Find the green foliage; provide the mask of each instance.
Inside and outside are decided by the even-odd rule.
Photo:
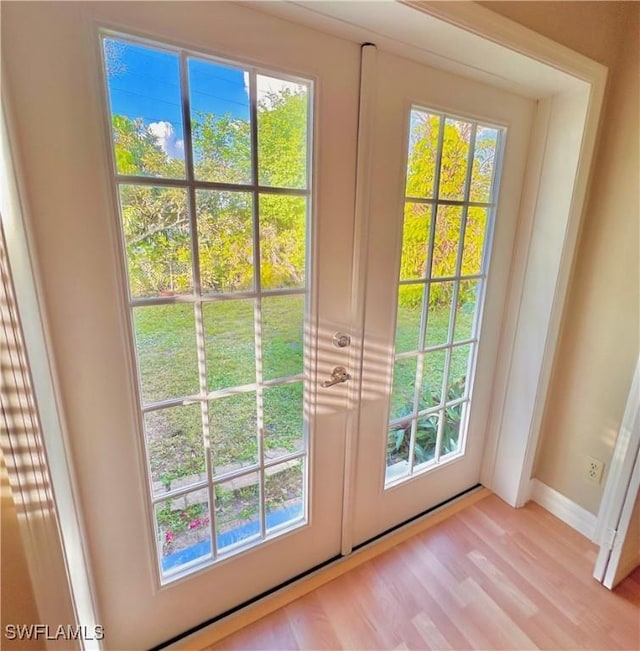
[[[226,292],[250,289],[253,283],[252,196],[245,192],[211,191],[203,190],[197,192],[198,229],[201,281],[204,292]]]
[[[251,182],[251,141],[250,126],[247,121],[235,119],[229,115],[219,116],[199,113],[192,124],[195,165],[195,175],[198,180],[202,180],[229,183],[242,183],[246,184]]]
[[[139,296],[190,292],[192,287],[189,215],[186,192],[180,189],[128,185],[121,188],[121,202],[132,295]],[[205,291],[222,292],[250,289],[253,281],[253,233],[251,196],[245,192],[200,190],[197,197],[197,215],[201,277]],[[261,94],[258,107],[258,141],[259,183],[267,187],[306,188],[307,124],[308,97],[305,89],[295,91],[288,87],[277,92],[269,91]],[[302,286],[305,277],[306,201],[300,197],[262,193],[259,206],[262,285],[266,288]],[[197,179],[237,184],[251,183],[251,136],[249,122],[231,116],[199,113],[193,119],[194,172]],[[184,161],[168,156],[143,120],[113,115],[113,130],[117,169],[122,174],[184,179]],[[408,197],[431,197],[434,189],[439,117],[413,110],[406,187]],[[404,211],[403,248],[400,277],[406,279],[427,277],[427,251],[432,219],[430,206],[408,201]],[[466,176],[470,124],[449,120],[445,121],[439,197],[462,198]],[[436,216],[431,276],[451,276],[455,272],[462,209],[458,207],[441,205]],[[486,221],[483,209],[469,209],[462,272],[475,273],[480,269]],[[475,200],[489,199],[495,144],[490,138],[479,139],[472,169],[472,189]],[[450,289],[443,284],[433,285],[430,304],[445,305],[450,299]],[[420,291],[404,293],[402,306],[418,308],[420,303]]]
[[[305,198],[300,197],[270,194],[261,194],[260,199],[261,259],[261,282],[264,289],[288,287],[303,287],[305,280],[306,203]]]
[[[133,120],[124,116],[114,115],[112,119],[113,134],[115,149],[117,172],[124,175],[163,176],[171,175],[167,158],[160,146],[141,118]]]
[[[440,117],[413,110],[407,171],[406,191],[407,197],[424,198],[434,197],[435,170],[439,124]],[[400,279],[427,278],[427,254],[432,215],[430,205],[409,201],[405,203]],[[439,183],[439,198],[463,200],[469,147],[470,127],[468,123],[446,120],[444,128],[441,169]],[[455,206],[440,206],[435,217],[433,257],[430,271],[433,278],[453,276],[456,268],[462,208]],[[477,141],[471,176],[472,200],[489,201],[495,153],[495,139],[484,137]],[[483,253],[486,221],[485,209],[473,208],[468,211],[462,266],[463,274],[479,273]],[[449,305],[451,298],[451,285],[438,284],[431,286],[430,305]],[[401,306],[411,308],[420,307],[420,293],[417,289],[414,294],[402,293]],[[472,296],[463,296],[462,301],[472,300]]]
[[[131,294],[136,297],[190,292],[192,287],[189,213],[186,191],[178,188],[140,186],[132,184],[121,186],[122,219],[128,259]],[[250,289],[253,283],[253,231],[251,194],[240,191],[199,190],[196,203],[202,289],[209,292],[226,292]],[[294,92],[288,88],[278,93],[264,93],[258,107],[258,151],[261,184],[279,187],[306,188],[307,91]],[[260,198],[262,281],[264,287],[298,287],[304,285],[305,269],[306,203],[305,198],[263,193]],[[194,174],[197,179],[237,184],[251,183],[251,139],[249,123],[228,115],[198,114],[193,122]],[[117,171],[121,174],[177,178],[185,177],[184,161],[168,156],[143,120],[114,115],[112,121]]]
[[[302,89],[296,92],[288,87],[277,93],[270,91],[261,95],[258,107],[258,140],[259,184],[266,186],[296,188],[303,188],[307,186],[306,154],[308,97],[306,91]]]
[[[400,279],[414,279],[426,277],[427,251],[431,219],[431,207],[422,204],[406,202],[404,207],[403,240],[400,275]],[[408,307],[418,305],[419,299],[417,303],[411,304],[407,302],[403,304]]]
[[[417,111],[412,111],[412,120],[410,140],[410,148],[407,171],[406,193],[407,197],[417,197],[424,198],[431,197],[433,193],[439,128],[439,116],[425,114]]]
[[[167,500],[157,511],[156,516],[159,526],[176,533],[187,531],[189,523],[206,514],[206,506],[203,504],[196,504],[190,505],[184,508],[175,508],[171,500]]]
[[[416,438],[414,444],[414,458],[416,464],[425,463],[435,457],[439,420],[439,414],[432,414],[424,417],[418,418],[416,426]],[[444,455],[458,450],[463,403],[454,405],[445,407],[440,454]],[[395,431],[390,431],[387,441],[387,465],[392,465],[397,462],[408,459],[411,436],[411,418],[397,425]],[[453,401],[463,396],[466,382],[466,376],[460,376],[450,384],[447,394],[447,401]],[[440,394],[432,391],[432,404],[440,404]],[[413,410],[411,405],[408,410]]]
[[[191,290],[191,261],[188,208],[185,189],[135,185],[121,185],[120,190],[121,213],[126,246],[131,291],[133,296],[142,296],[182,293]]]

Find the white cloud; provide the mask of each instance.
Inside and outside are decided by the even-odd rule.
[[[153,135],[157,143],[170,158],[184,158],[184,143],[182,139],[177,139],[173,125],[170,122],[164,121],[150,123],[147,128],[149,133]]]
[[[293,94],[296,94],[307,91],[307,87],[305,85],[290,81],[261,75],[257,75],[257,92],[259,104],[270,108],[273,98],[281,95],[288,91]]]

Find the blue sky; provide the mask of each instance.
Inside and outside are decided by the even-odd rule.
[[[142,118],[165,151],[172,157],[184,159],[184,138],[181,109],[181,94],[178,55],[114,39],[104,39],[110,106],[112,114],[123,115],[133,119]],[[247,75],[243,71],[196,59],[188,59],[190,98],[192,120],[199,112],[223,115],[228,113],[237,119],[249,120],[249,106],[248,89],[245,82]]]

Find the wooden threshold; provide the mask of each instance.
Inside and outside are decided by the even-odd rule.
[[[491,491],[483,487],[478,487],[434,510],[364,545],[349,555],[342,557],[211,624],[167,646],[161,647],[170,651],[187,650],[199,650],[211,645],[268,615],[394,547],[441,522],[490,495]]]

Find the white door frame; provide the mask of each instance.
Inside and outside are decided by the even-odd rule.
[[[9,430],[3,437],[1,450],[7,469],[11,491],[18,515],[18,523],[40,622],[50,627],[50,634],[55,634],[58,625],[86,626],[84,638],[96,639],[47,641],[47,648],[69,648],[100,649],[96,608],[83,530],[82,517],[76,497],[74,473],[70,458],[66,427],[48,335],[47,317],[42,306],[43,294],[40,287],[37,262],[32,255],[31,239],[25,217],[28,209],[21,198],[19,169],[11,148],[7,114],[3,101],[0,107],[0,222],[5,238],[6,252],[9,262],[9,281],[13,286],[20,327],[39,421],[17,431]],[[39,622],[15,622],[15,624],[30,624]]]
[[[632,383],[606,481],[593,539],[600,547],[593,574],[596,579],[611,589],[626,533],[634,506],[640,482],[640,357],[637,362]]]
[[[372,41],[399,54],[490,83],[506,86],[540,100],[530,149],[527,186],[522,196],[520,221],[488,426],[489,433],[481,481],[513,506],[521,506],[528,500],[531,474],[587,190],[607,74],[603,66],[474,3],[308,3],[313,6],[283,2],[272,5],[258,3],[259,10],[285,14],[288,18],[359,41]],[[64,550],[60,561],[68,570],[69,590],[74,598],[74,622],[92,626],[100,616],[90,592],[91,573],[82,553],[80,563],[76,552],[83,547],[82,515],[74,497],[73,476],[65,442],[63,402],[56,392],[55,351],[48,344],[47,315],[32,299],[39,281],[35,262],[20,263],[20,248],[9,246],[9,258],[16,276],[17,299],[23,323],[35,317],[43,326],[24,333],[30,361],[47,369],[48,387],[35,386],[39,408],[57,411],[57,418],[43,418],[44,446],[50,464],[39,480],[53,485]],[[65,588],[51,585],[49,575],[33,558],[46,549],[46,540],[33,534],[34,514],[25,512],[21,526],[36,596]],[[25,242],[30,241],[28,208],[23,199],[21,219],[19,203],[2,213],[2,221],[20,229]],[[47,621],[54,602],[39,599],[41,621]],[[22,180],[19,163],[19,143],[13,141],[19,187]],[[455,44],[465,43],[453,55],[447,48],[453,35]],[[12,137],[12,119],[9,111],[8,132]],[[356,235],[367,236],[357,224]]]

